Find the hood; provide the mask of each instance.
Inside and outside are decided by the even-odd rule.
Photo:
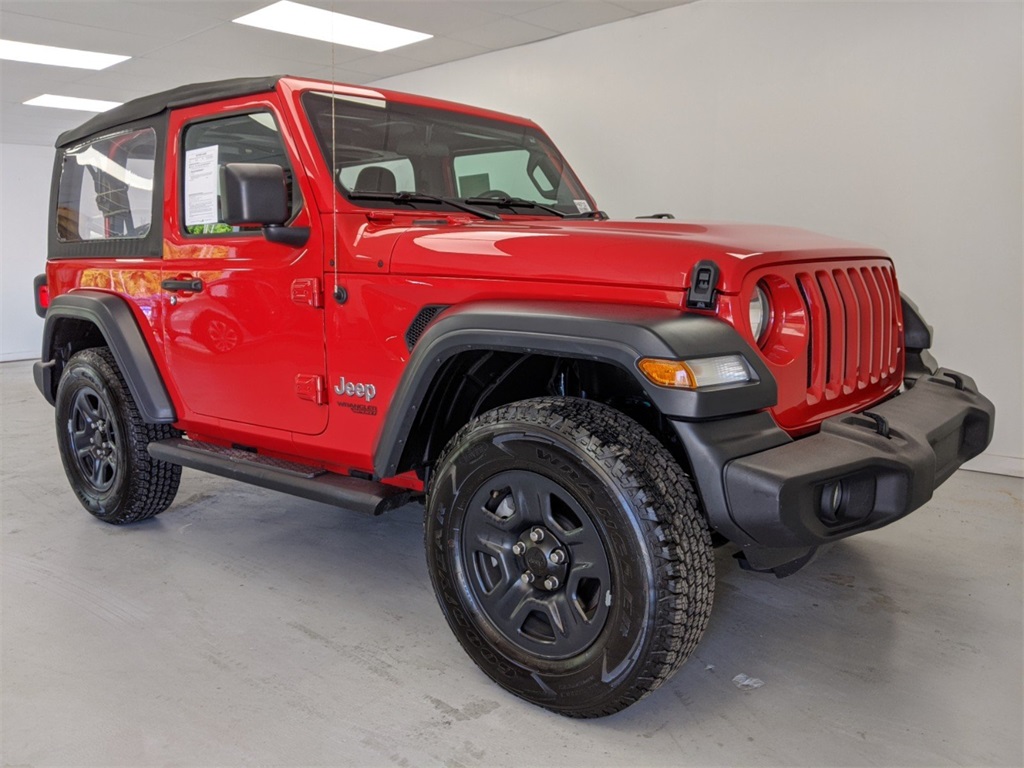
[[[698,261],[712,260],[720,267],[719,289],[727,293],[738,292],[744,275],[753,270],[782,263],[886,257],[884,251],[798,229],[773,226],[655,221],[530,220],[523,221],[477,222],[412,227],[399,237],[392,252],[391,269],[393,274],[428,276],[458,276],[491,279],[519,278],[528,280],[678,289],[688,284],[689,272]]]

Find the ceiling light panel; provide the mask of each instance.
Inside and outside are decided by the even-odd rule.
[[[111,54],[58,47],[6,40],[0,40],[0,59],[40,64],[95,70],[101,70],[131,58],[128,56]]]
[[[44,94],[24,102],[25,105],[47,107],[100,113],[121,105],[119,102],[63,96],[50,94]]]
[[[236,23],[346,46],[381,52],[429,39],[432,35],[338,13],[285,0],[281,0],[262,9],[235,19]]]

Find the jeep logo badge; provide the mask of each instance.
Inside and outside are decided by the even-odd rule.
[[[376,390],[375,385],[359,383],[347,382],[344,377],[340,377],[339,382],[334,388],[335,395],[363,398],[368,402],[375,398],[376,394]]]

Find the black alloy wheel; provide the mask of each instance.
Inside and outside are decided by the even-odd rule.
[[[109,348],[101,347],[83,350],[73,355],[65,367],[58,386],[55,404],[55,414],[58,445],[65,471],[73,491],[88,511],[105,522],[116,524],[136,522],[159,514],[171,504],[178,490],[181,467],[152,459],[147,450],[149,442],[179,435],[171,426],[146,423],[142,418],[129,389]]]
[[[118,445],[117,433],[119,429],[101,396],[87,383],[76,390],[71,403],[71,412],[66,424],[67,438],[70,442],[81,478],[95,494],[102,494],[109,490],[117,477],[118,469],[123,460],[123,453]]]
[[[540,473],[522,469],[501,472],[479,487],[469,503],[469,509],[484,510],[465,519],[456,565],[479,614],[487,619],[507,643],[544,659],[567,659],[583,653],[596,640],[606,621],[611,587],[609,557],[597,527],[579,503],[564,487]]]
[[[561,714],[579,717],[605,716],[631,705],[669,678],[696,646],[710,614],[714,583],[710,538],[690,481],[667,450],[633,420],[602,404],[571,398],[545,398],[519,402],[485,413],[463,428],[446,447],[430,483],[425,530],[428,566],[440,606],[459,642],[485,673],[512,693]]]

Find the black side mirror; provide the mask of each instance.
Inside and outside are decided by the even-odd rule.
[[[281,166],[273,164],[241,163],[229,163],[221,167],[220,191],[220,220],[232,226],[249,225],[275,226],[283,224],[289,217],[285,171]]]

